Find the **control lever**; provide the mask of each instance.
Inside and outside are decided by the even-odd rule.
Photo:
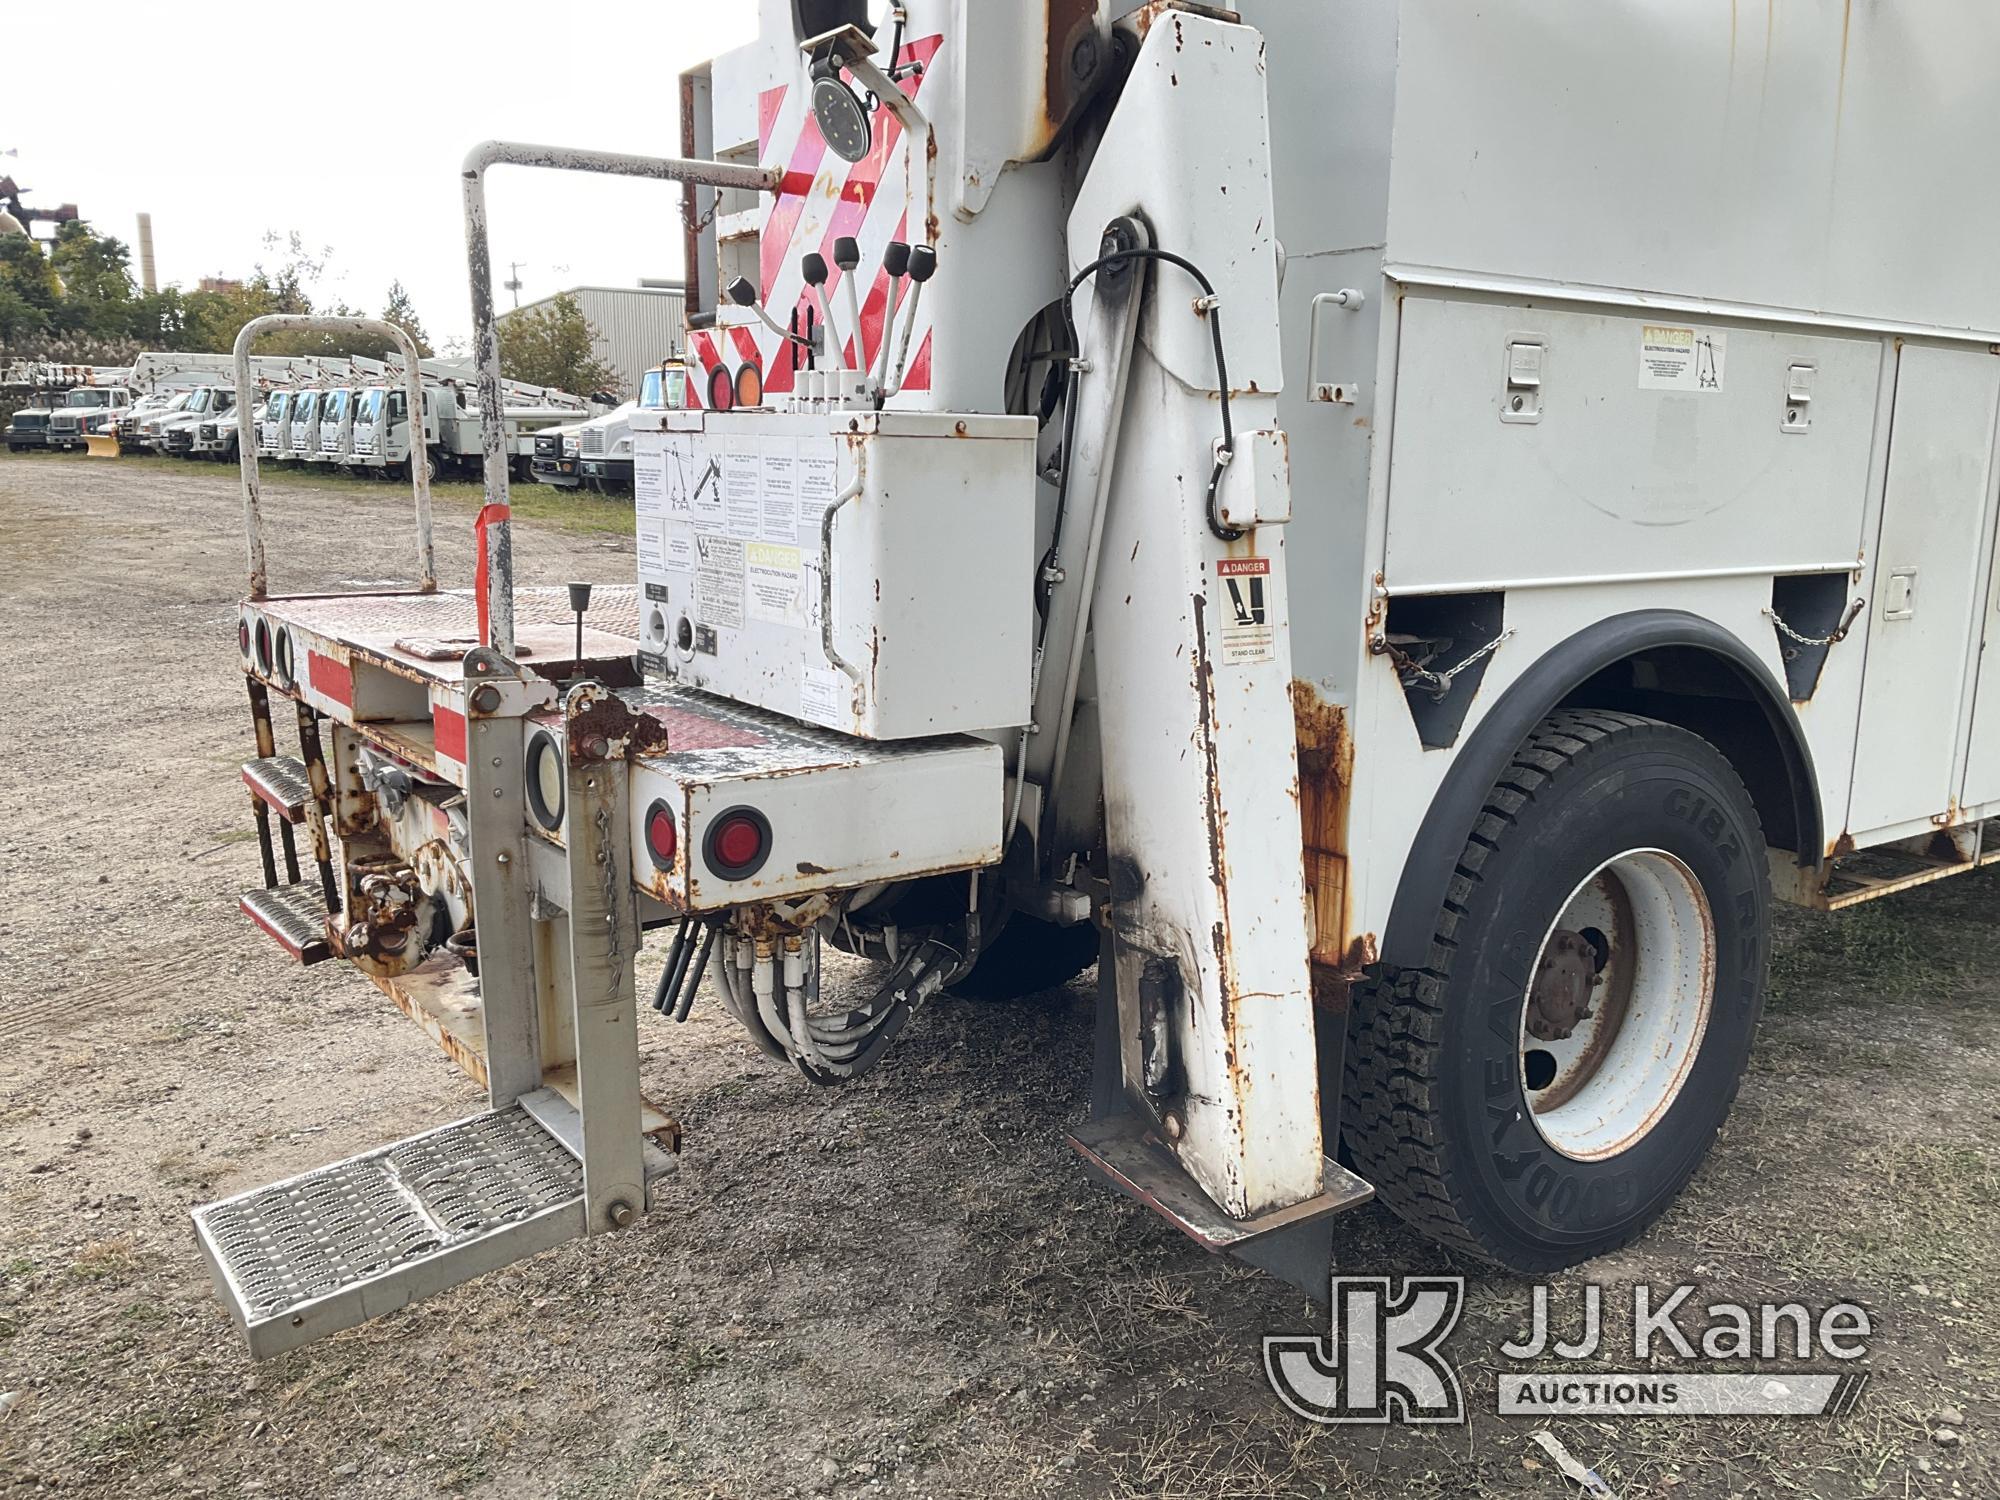
[[[834,263],[843,273],[850,319],[850,325],[854,346],[854,357],[851,363],[843,359],[852,368],[866,372],[869,365],[860,317],[860,303],[856,285],[856,273],[861,263],[861,253],[857,238],[844,236],[836,240],[834,250]]]
[[[593,585],[588,582],[571,582],[567,586],[570,607],[576,618],[575,654],[573,664],[573,675],[580,676],[582,671],[584,616],[589,607]]]
[[[938,259],[935,248],[926,244],[911,246],[908,270],[909,280],[915,285],[909,300],[909,312],[900,343],[894,379],[885,394],[892,396],[900,392],[907,370],[912,338],[916,324],[924,286],[937,273]]]
[[[878,353],[879,371],[875,379],[877,392],[885,391],[887,386],[891,345],[911,257],[911,247],[905,242],[891,241],[885,249],[883,267],[889,279],[888,299]]]
[[[734,304],[752,311],[767,328],[782,339],[801,344],[806,342],[797,332],[795,326],[790,330],[781,327],[758,300],[755,287],[747,277],[737,277],[728,288],[728,295]],[[794,325],[796,322],[796,310],[794,310]]]
[[[812,251],[801,262],[803,279],[812,292],[820,314],[820,321],[827,331],[826,336],[829,341],[829,347],[837,353],[841,348],[837,326],[831,316],[825,289],[830,270],[823,256]]]

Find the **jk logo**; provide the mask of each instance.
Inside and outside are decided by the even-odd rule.
[[[1437,1352],[1462,1315],[1464,1278],[1405,1278],[1393,1299],[1387,1277],[1333,1277],[1332,1281],[1329,1337],[1267,1336],[1264,1341],[1265,1370],[1274,1390],[1287,1407],[1308,1420],[1325,1424],[1456,1424],[1465,1421],[1464,1397],[1456,1370]]]

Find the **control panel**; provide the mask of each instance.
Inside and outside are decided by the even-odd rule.
[[[885,741],[1008,728],[1027,723],[1031,710],[1036,420],[1030,417],[835,409],[639,412],[632,418],[642,667],[648,675],[862,738]]]

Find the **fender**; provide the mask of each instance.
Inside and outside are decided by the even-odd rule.
[[[1781,753],[1799,839],[1801,867],[1817,869],[1823,862],[1822,818],[1817,778],[1805,737],[1786,692],[1743,641],[1713,622],[1682,610],[1643,610],[1603,619],[1552,648],[1510,686],[1459,749],[1410,849],[1392,906],[1381,957],[1385,967],[1418,968],[1427,962],[1437,914],[1447,896],[1450,878],[1491,788],[1537,724],[1594,675],[1636,655],[1663,648],[1692,648],[1716,658],[1732,668],[1762,712]]]

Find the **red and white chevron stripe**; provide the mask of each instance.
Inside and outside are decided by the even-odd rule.
[[[922,212],[922,179],[912,182],[911,171],[925,172],[921,142],[907,142],[901,122],[886,108],[875,114],[876,141],[868,156],[852,166],[828,151],[811,110],[810,88],[801,83],[766,90],[759,100],[760,163],[782,167],[784,175],[760,233],[760,293],[765,306],[782,327],[796,307],[802,325],[809,305],[801,269],[803,256],[817,250],[829,264],[828,300],[842,328],[845,359],[856,361],[853,330],[846,327],[842,272],[831,263],[836,240],[851,235],[861,242],[863,275],[873,268],[874,281],[862,297],[860,362],[864,367],[879,355],[890,290],[881,257],[891,239],[910,239],[911,209]],[[749,362],[763,370],[765,392],[779,396],[795,389],[797,369],[793,346],[757,324],[747,323],[692,334],[689,356],[700,372],[690,385],[692,403],[707,405],[710,378],[718,366],[734,372]],[[907,42],[902,60],[922,62],[925,70],[903,84],[919,104],[942,44],[942,34]],[[931,326],[927,317],[917,331],[904,390],[925,393],[931,385]]]

